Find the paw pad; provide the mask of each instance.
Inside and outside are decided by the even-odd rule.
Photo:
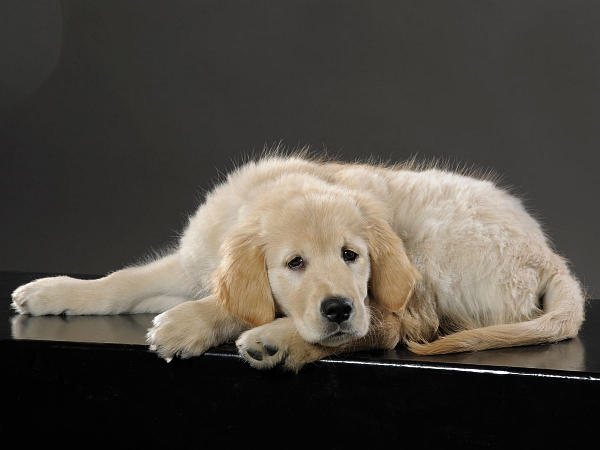
[[[246,348],[245,350],[248,355],[252,358],[257,361],[263,361],[265,354],[271,357],[278,353],[279,349],[274,346],[257,342],[258,347],[252,348]]]
[[[263,359],[263,354],[259,351],[251,349],[247,349],[246,351],[249,356],[258,361],[262,361]]]
[[[263,347],[268,355],[271,356],[275,355],[279,350],[279,349],[273,346],[268,345],[264,344]]]

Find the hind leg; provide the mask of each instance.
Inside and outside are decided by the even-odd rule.
[[[181,265],[178,254],[173,254],[146,265],[127,268],[96,280],[82,280],[64,276],[42,278],[17,288],[12,295],[14,309],[20,313],[35,315],[69,314],[74,315],[95,314],[100,315],[126,313],[149,313],[162,312],[191,298],[192,285]]]

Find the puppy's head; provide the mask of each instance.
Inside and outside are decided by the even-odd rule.
[[[216,274],[217,295],[230,312],[255,327],[273,320],[276,312],[292,317],[300,335],[308,342],[329,346],[336,346],[365,335],[368,330],[370,318],[368,304],[370,296],[387,309],[396,310],[404,306],[419,275],[405,253],[402,242],[377,210],[343,191],[315,192],[295,196],[273,208],[263,211],[248,222],[236,227],[227,238],[224,246],[223,261]]]
[[[300,335],[308,342],[331,346],[339,345],[355,337],[364,336],[367,332],[370,318],[367,307],[368,297],[368,284],[371,266],[369,255],[369,244],[365,233],[367,226],[356,203],[351,197],[337,193],[324,193],[318,192],[297,196],[286,203],[277,214],[264,224],[269,239],[265,251],[269,280],[277,310],[284,315],[292,317]]]

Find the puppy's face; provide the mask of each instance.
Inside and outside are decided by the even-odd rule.
[[[301,336],[308,342],[329,346],[336,346],[365,335],[369,326],[368,298],[367,294],[370,271],[369,247],[366,237],[366,225],[357,205],[349,198],[315,197],[301,198],[286,205],[275,215],[271,216],[263,222],[267,244],[264,250],[270,287],[272,292],[276,311],[292,318]]]

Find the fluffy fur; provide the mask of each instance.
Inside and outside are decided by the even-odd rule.
[[[553,252],[539,224],[527,213],[520,201],[490,181],[436,168],[339,163],[296,156],[270,156],[243,165],[215,188],[190,220],[175,252],[145,265],[123,269],[98,280],[86,281],[61,276],[44,278],[22,286],[13,293],[13,307],[22,314],[80,314],[159,313],[147,335],[151,348],[164,358],[198,356],[211,347],[236,339],[240,354],[256,369],[281,365],[291,371],[331,354],[370,348],[392,348],[402,342],[418,354],[439,354],[554,342],[576,336],[584,318],[585,293],[564,259]]]

